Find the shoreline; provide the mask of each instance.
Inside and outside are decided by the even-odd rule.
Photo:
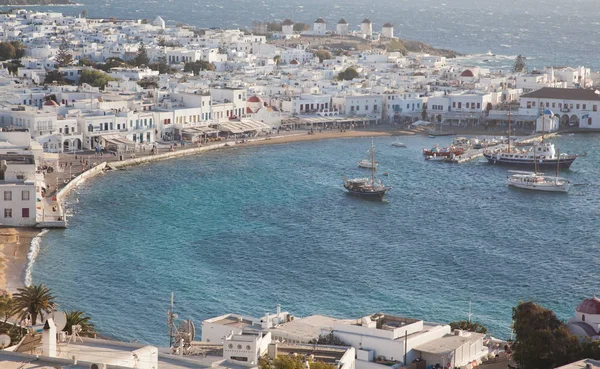
[[[200,154],[204,152],[225,149],[305,142],[350,138],[381,137],[427,135],[427,130],[409,130],[387,126],[379,129],[351,130],[342,132],[338,130],[320,132],[316,129],[313,134],[308,134],[308,130],[294,131],[275,136],[264,136],[252,138],[243,143],[228,141],[208,144],[204,146],[186,148],[178,149],[173,152],[165,152],[155,155],[137,153],[138,157],[120,161],[115,157],[106,154],[106,159],[89,169],[72,173],[78,175],[60,188],[56,196],[61,199],[69,195],[70,191],[102,171],[106,168],[116,169],[175,158]],[[24,287],[28,276],[39,251],[41,237],[48,231],[40,228],[0,228],[0,294],[2,290],[12,293],[16,292],[17,288]],[[456,129],[458,135],[477,136],[496,136],[506,132],[499,130],[487,131],[483,129]],[[10,232],[9,236],[14,233],[14,239],[2,240],[3,232]],[[61,154],[61,161],[72,160],[73,154]],[[34,240],[38,240],[37,244],[33,244]]]

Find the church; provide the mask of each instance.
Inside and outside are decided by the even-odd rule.
[[[575,316],[569,320],[567,326],[570,332],[580,337],[588,337],[591,339],[600,339],[600,298],[594,297],[585,300],[579,304],[575,310]]]

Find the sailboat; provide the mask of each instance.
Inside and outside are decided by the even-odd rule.
[[[511,186],[523,189],[548,192],[560,192],[567,193],[572,182],[568,179],[559,177],[560,163],[560,153],[558,150],[558,158],[556,172],[556,176],[547,176],[542,173],[537,173],[537,161],[534,165],[534,172],[514,171],[508,171],[513,173],[515,173],[508,177],[508,185]],[[535,161],[535,150],[534,152],[534,163]]]
[[[351,194],[357,196],[368,198],[377,198],[382,199],[391,188],[383,185],[380,180],[375,181],[375,167],[374,144],[372,140],[371,155],[371,178],[344,179],[344,188]]]

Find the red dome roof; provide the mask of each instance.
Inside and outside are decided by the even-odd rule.
[[[293,60],[289,63],[292,65],[297,65],[300,63],[298,61],[294,59],[295,60]]]
[[[54,100],[50,99],[48,100],[46,100],[43,105],[46,106],[59,106]]]
[[[577,306],[576,311],[580,313],[589,314],[600,314],[600,299],[594,296],[595,297],[591,298],[585,300]]]
[[[460,76],[463,77],[474,77],[474,75],[472,71],[468,69],[464,71],[463,71]]]
[[[251,96],[247,101],[247,102],[252,103],[261,103],[261,105],[263,101],[259,96],[253,95],[255,96]]]

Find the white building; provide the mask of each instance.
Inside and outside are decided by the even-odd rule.
[[[594,297],[586,299],[576,307],[574,316],[568,320],[567,328],[574,334],[578,336],[593,339],[593,340],[600,339],[600,298],[594,296]]]
[[[367,18],[365,18],[361,23],[361,34],[364,38],[371,39],[373,34],[372,25],[371,21]]]
[[[390,23],[385,23],[382,28],[382,36],[386,38],[394,38],[394,28],[392,24]]]
[[[2,226],[34,226],[43,218],[42,209],[38,214],[37,205],[43,197],[42,191],[45,191],[45,186],[43,173],[38,173],[37,168],[41,160],[42,154],[41,146],[31,139],[29,132],[25,131],[18,132],[0,132],[0,190],[3,200],[0,216]]]
[[[560,127],[576,127],[584,129],[600,129],[600,95],[593,90],[579,89],[553,88],[543,88],[526,94],[523,94],[520,98],[520,103],[519,114],[524,115],[537,115],[546,110],[550,110],[560,117]]]
[[[294,25],[294,22],[290,19],[286,19],[282,24],[282,33],[286,36],[288,37],[293,35],[294,31],[293,29]]]
[[[347,21],[343,18],[341,18],[338,22],[336,26],[336,33],[340,35],[347,35],[349,32],[349,26]]]
[[[321,18],[319,18],[314,22],[313,27],[313,33],[317,35],[325,35],[327,31],[327,25],[326,21]]]
[[[345,115],[348,116],[358,116],[369,117],[375,119],[381,119],[383,115],[383,95],[352,95],[345,97],[344,107]]]

